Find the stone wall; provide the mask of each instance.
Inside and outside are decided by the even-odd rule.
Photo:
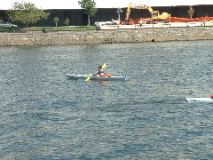
[[[30,46],[37,45],[35,46],[42,45],[60,45],[83,44],[89,44],[112,43],[129,43],[154,42],[173,41],[177,41],[200,40],[213,40],[213,27],[191,27],[187,28],[162,28],[154,29],[120,30],[113,30],[89,31],[79,32],[75,31],[67,32],[55,32],[47,33],[39,32],[17,33],[0,33],[0,46]]]

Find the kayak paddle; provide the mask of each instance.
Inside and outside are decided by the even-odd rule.
[[[85,80],[85,82],[89,81],[91,78],[93,74],[90,74]]]

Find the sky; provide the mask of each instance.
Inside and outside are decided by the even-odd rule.
[[[127,7],[130,2],[134,4],[144,4],[150,6],[166,6],[187,5],[212,4],[213,6],[213,0],[95,0],[97,9],[98,8],[115,8],[122,7],[120,8]],[[43,9],[80,9],[80,7],[78,3],[78,0],[0,0],[0,10],[5,10],[10,9],[12,8],[12,4],[17,1],[18,2],[23,2],[21,1],[27,2],[31,2],[35,4],[38,8]]]

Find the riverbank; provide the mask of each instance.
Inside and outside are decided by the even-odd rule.
[[[0,46],[24,46],[55,45],[61,45],[84,44],[92,44],[115,43],[134,43],[153,42],[176,41],[182,41],[205,40],[213,40],[213,27],[189,27],[187,28],[153,28],[145,29],[125,30],[121,30],[87,31],[74,31],[52,32],[46,32],[48,33],[40,32],[14,33],[0,33]]]

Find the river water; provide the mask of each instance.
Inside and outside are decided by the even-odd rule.
[[[68,160],[72,159],[81,160],[87,159],[96,160],[130,160],[153,159],[157,160],[186,159],[198,160],[203,159],[213,159],[213,104],[186,103],[185,97],[206,97],[213,92],[213,41],[198,41],[194,42],[176,42],[129,44],[82,45],[64,46],[24,47],[0,47],[0,160],[57,160],[61,159]],[[106,71],[115,75],[127,75],[130,81],[96,82],[86,82],[82,80],[75,81],[67,79],[66,73],[92,73],[96,71],[97,65],[106,62],[110,64]]]

